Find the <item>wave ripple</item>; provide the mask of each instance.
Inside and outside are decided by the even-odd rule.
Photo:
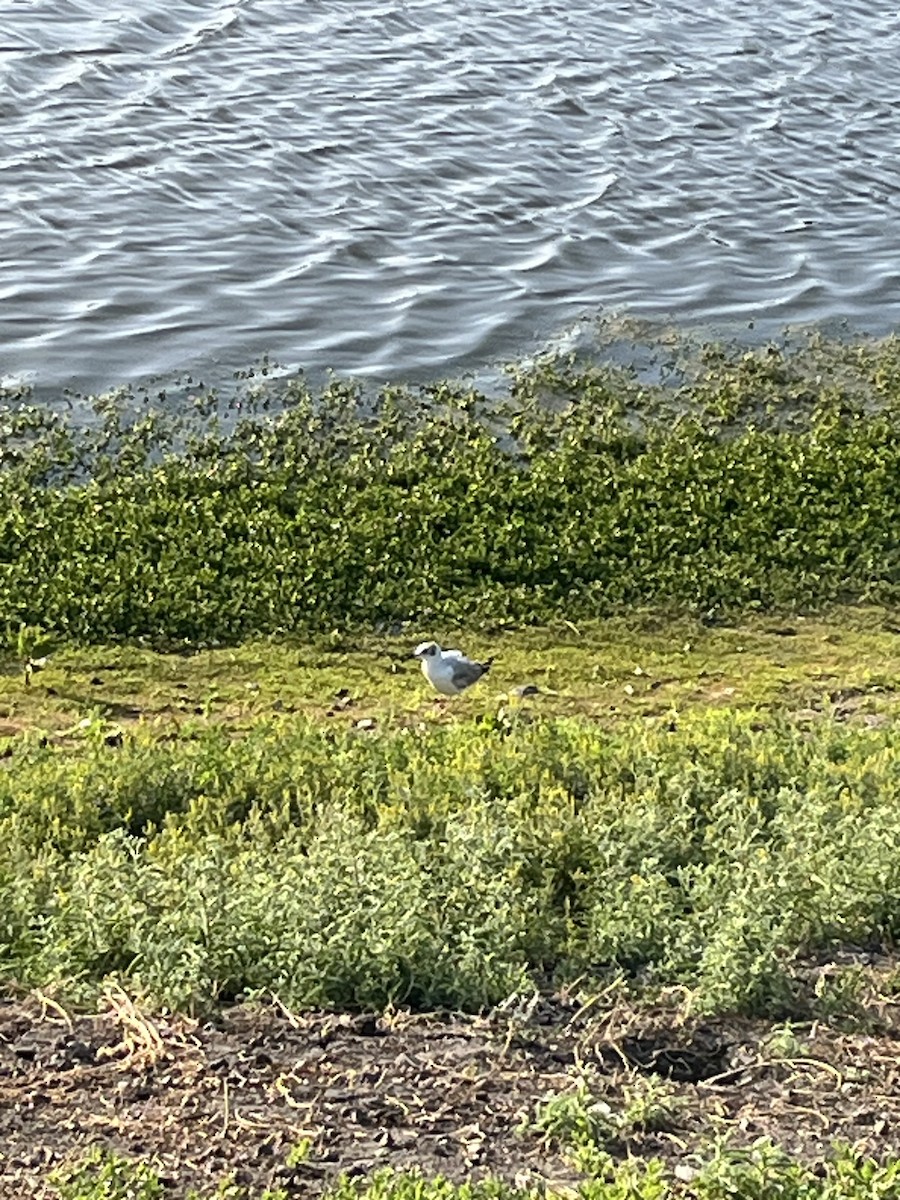
[[[892,13],[851,0],[833,11],[812,0],[793,5],[743,0],[714,11],[689,3],[527,0],[514,8],[494,0],[232,0],[30,0],[0,13],[3,206],[0,211],[0,374],[35,372],[42,385],[93,388],[197,365],[235,366],[266,350],[286,363],[388,377],[445,373],[513,353],[581,312],[607,306],[689,322],[760,319],[815,321],[841,318],[876,328],[898,325],[896,131],[900,98],[900,25]]]

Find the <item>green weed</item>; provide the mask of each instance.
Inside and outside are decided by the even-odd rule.
[[[90,1152],[79,1161],[55,1171],[49,1180],[62,1200],[161,1200],[166,1193],[156,1170],[149,1164],[128,1159],[96,1149]]]
[[[488,1178],[482,1181],[455,1184],[439,1175],[429,1178],[417,1172],[396,1172],[389,1170],[382,1170],[361,1179],[343,1179],[328,1192],[328,1200],[537,1200],[541,1194],[538,1189],[519,1189],[497,1179]]]
[[[60,1200],[162,1200],[171,1193],[161,1179],[158,1171],[153,1165],[146,1162],[126,1158],[116,1153],[96,1148],[79,1159],[51,1173],[49,1181]],[[226,1177],[212,1191],[191,1189],[186,1194],[186,1200],[289,1200],[284,1189],[266,1189],[261,1192],[242,1187]]]
[[[756,1013],[783,1019],[856,1013],[863,983],[855,973],[826,972],[815,992],[803,961],[844,945],[890,948],[900,932],[900,736],[891,726],[865,728],[823,721],[809,728],[716,711],[686,716],[678,727],[640,720],[609,730],[573,718],[507,725],[480,720],[362,734],[299,720],[258,725],[238,740],[216,727],[174,744],[138,736],[113,749],[87,738],[76,753],[31,743],[0,771],[0,972],[28,986],[58,985],[89,999],[109,977],[157,1002],[189,1010],[274,991],[292,1005],[479,1009],[575,976],[639,988],[683,987],[696,1011]]]
[[[324,1200],[552,1200],[564,1197],[580,1200],[835,1200],[898,1200],[900,1196],[900,1160],[887,1160],[881,1163],[859,1156],[849,1147],[838,1146],[816,1170],[795,1161],[770,1142],[761,1141],[745,1151],[713,1147],[704,1161],[676,1175],[657,1159],[616,1162],[608,1155],[597,1155],[587,1176],[574,1188],[556,1189],[552,1186],[514,1186],[496,1177],[456,1184],[440,1176],[428,1177],[418,1171],[395,1172],[387,1168],[359,1178],[341,1178],[327,1189]],[[161,1200],[167,1192],[153,1166],[94,1149],[80,1161],[54,1172],[49,1181],[60,1200]],[[257,1191],[236,1185],[227,1179],[211,1192],[188,1191],[187,1200],[286,1200],[287,1192],[281,1189]]]

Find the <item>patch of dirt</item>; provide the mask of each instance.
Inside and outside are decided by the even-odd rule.
[[[228,1174],[255,1193],[280,1185],[293,1197],[317,1197],[336,1173],[363,1174],[381,1166],[418,1167],[456,1179],[495,1174],[520,1184],[539,1179],[570,1185],[576,1177],[554,1146],[519,1125],[549,1093],[570,1090],[584,1069],[593,1091],[620,1113],[639,1090],[663,1080],[671,1103],[666,1120],[647,1130],[626,1123],[610,1150],[617,1155],[659,1155],[674,1165],[691,1159],[716,1133],[741,1146],[767,1135],[800,1159],[819,1161],[834,1139],[844,1139],[875,1155],[900,1154],[900,1006],[881,1006],[877,1033],[845,1033],[817,1024],[791,1027],[789,1044],[772,1041],[772,1027],[760,1022],[679,1020],[670,1010],[582,1007],[558,998],[501,1010],[489,1017],[292,1014],[280,1007],[234,1007],[209,1024],[141,1014],[124,995],[114,995],[103,1015],[70,1015],[51,1003],[0,1001],[0,1198],[54,1197],[45,1177],[54,1167],[97,1146],[155,1162],[173,1198],[194,1187],[207,1195]],[[307,1161],[288,1166],[288,1151],[305,1137],[312,1142]]]

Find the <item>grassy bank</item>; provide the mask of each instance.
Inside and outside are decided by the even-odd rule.
[[[19,405],[0,426],[0,603],[6,624],[0,700],[0,988],[40,999],[36,1014],[7,998],[0,1019],[0,1077],[20,1098],[0,1115],[0,1167],[33,1184],[32,1129],[56,1141],[43,1163],[66,1161],[47,1193],[62,1200],[162,1196],[270,1200],[311,1193],[334,1200],[614,1200],[900,1197],[900,1148],[891,1141],[900,923],[900,541],[900,343],[732,353],[706,347],[672,386],[558,360],[514,375],[502,403],[450,386],[369,396],[338,382],[314,397],[299,382],[259,387],[261,411],[191,428],[110,396],[86,425]],[[453,703],[436,704],[408,652],[428,635],[496,660],[491,676]],[[793,1137],[802,1111],[833,1138],[847,1130],[867,1151],[807,1146]],[[756,1079],[777,1090],[782,1117],[743,1103]],[[85,1111],[104,1148],[83,1161]],[[448,1152],[441,1125],[451,1110],[459,1136]],[[431,1158],[407,1154],[424,1128]],[[530,1174],[510,1144],[515,1119]],[[359,1167],[339,1183],[327,1163]],[[454,1181],[436,1178],[446,1152]],[[461,1183],[479,1162],[486,1180]],[[240,1175],[247,1144],[259,1157]],[[634,1025],[611,1034],[617,1012]]]
[[[579,716],[611,725],[629,717],[651,717],[706,708],[752,710],[759,716],[787,711],[813,721],[823,714],[877,724],[895,716],[900,706],[896,685],[900,672],[900,611],[871,606],[834,608],[816,618],[755,616],[710,625],[699,619],[645,611],[605,620],[518,629],[460,629],[429,622],[394,636],[335,632],[310,642],[295,638],[257,640],[237,646],[164,654],[136,646],[79,647],[51,637],[28,638],[22,652],[0,657],[0,739],[31,732],[66,740],[84,737],[84,723],[111,736],[137,727],[158,737],[217,723],[238,733],[267,717],[303,716],[332,724],[446,722],[509,711],[518,705],[513,691],[530,682],[542,690],[526,707],[540,717]],[[410,654],[415,642],[431,636],[481,657],[496,658],[490,675],[472,691],[441,707]],[[27,651],[48,659],[40,672],[26,678]]]
[[[753,617],[729,626],[647,613],[574,627],[461,633],[462,644],[499,655],[493,675],[457,703],[437,706],[408,655],[409,638],[342,635],[162,655],[139,647],[56,647],[27,684],[19,657],[5,661],[0,782],[0,977],[7,995],[37,990],[39,1015],[0,1017],[0,1076],[18,1102],[0,1121],[0,1160],[16,1199],[27,1184],[53,1200],[287,1200],[300,1195],[342,1200],[711,1200],[723,1197],[871,1200],[900,1196],[900,1151],[892,1132],[900,912],[900,739],[896,725],[900,639],[893,610],[841,609],[816,619]],[[462,1018],[426,1017],[419,1042],[403,1032],[408,1010],[469,1009],[484,1041],[477,1058],[433,1055],[427,1088],[421,1046],[443,1047]],[[292,1043],[264,1016],[228,1042],[221,1030],[236,999],[282,1015]],[[447,1159],[417,1151],[421,1119],[433,1145],[449,1114],[460,1130]],[[97,1007],[114,1018],[105,1037],[77,1010]],[[542,693],[522,703],[510,689],[533,679]],[[364,1012],[359,1018],[297,1013],[313,1007]],[[560,1021],[548,1025],[541,1005],[562,996]],[[492,1173],[475,1152],[502,1140]],[[384,1150],[395,1171],[362,1168]],[[695,1071],[674,1086],[667,1061]],[[819,1142],[796,1130],[812,1118]],[[112,1111],[96,1099],[122,1092]]]

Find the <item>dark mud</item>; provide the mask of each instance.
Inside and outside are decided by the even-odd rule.
[[[557,998],[481,1018],[450,1016],[292,1014],[276,1006],[231,1008],[210,1024],[141,1014],[122,994],[110,994],[108,1009],[97,1016],[71,1015],[51,1003],[0,1001],[0,1198],[53,1197],[46,1178],[53,1168],[97,1146],[154,1162],[173,1197],[194,1186],[206,1195],[226,1176],[256,1192],[279,1185],[291,1196],[317,1197],[337,1173],[363,1174],[381,1166],[418,1167],[456,1179],[493,1174],[521,1183],[540,1178],[561,1185],[575,1181],[573,1170],[538,1131],[521,1132],[522,1117],[533,1118],[537,1102],[574,1084],[581,1070],[613,1112],[624,1112],[635,1091],[661,1082],[669,1097],[668,1116],[651,1129],[626,1121],[607,1147],[615,1156],[659,1156],[684,1170],[701,1160],[711,1137],[725,1135],[737,1147],[767,1135],[806,1163],[820,1160],[836,1138],[877,1156],[900,1154],[900,1002],[884,1004],[854,1033],[812,1023],[781,1030],[763,1022],[679,1019],[670,1009],[584,1008]],[[290,1151],[306,1138],[311,1144],[305,1160],[289,1166]]]

